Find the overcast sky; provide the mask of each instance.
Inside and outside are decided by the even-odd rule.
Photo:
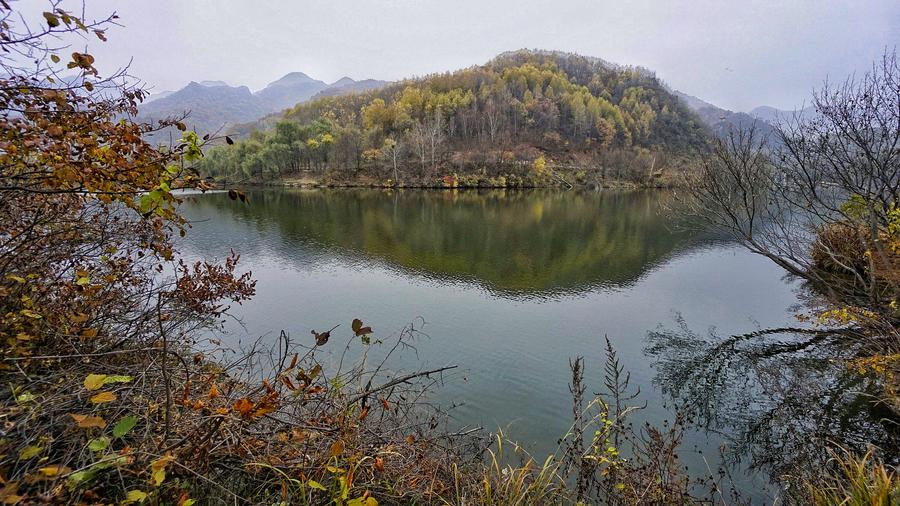
[[[672,87],[732,110],[747,110],[762,104],[790,109],[801,104],[826,77],[842,79],[852,72],[863,70],[887,48],[900,44],[900,1],[896,0],[756,0],[727,1],[701,0],[565,0],[543,1],[514,0],[87,0],[88,14],[96,16],[116,9],[124,28],[109,30],[109,43],[89,46],[104,68],[127,63],[133,56],[132,73],[146,81],[156,91],[178,89],[191,80],[220,80],[257,89],[293,70],[330,82],[343,76],[391,80],[481,64],[501,52],[525,47],[569,51],[651,69]],[[18,6],[39,7],[45,3],[38,0],[23,0]]]

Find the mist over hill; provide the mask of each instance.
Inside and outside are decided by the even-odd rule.
[[[773,124],[784,121],[793,121],[794,119],[807,120],[815,117],[817,113],[814,106],[808,106],[800,109],[792,110],[785,110],[779,109],[769,106],[760,106],[751,110],[748,114],[753,117],[767,122]]]

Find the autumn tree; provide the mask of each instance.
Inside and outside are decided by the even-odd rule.
[[[222,265],[199,263],[190,267],[178,258],[171,239],[189,226],[177,213],[177,188],[206,188],[191,167],[202,155],[203,139],[185,129],[182,118],[169,118],[152,125],[133,121],[145,92],[131,85],[125,71],[102,76],[91,54],[66,50],[64,40],[84,38],[106,41],[106,30],[117,18],[113,15],[93,22],[64,8],[61,1],[52,0],[37,23],[25,23],[11,3],[0,2],[0,130],[0,357],[0,375],[15,395],[3,397],[2,413],[11,430],[2,441],[3,502],[12,503],[41,496],[45,501],[62,502],[69,490],[77,495],[94,486],[90,479],[105,466],[90,452],[77,451],[84,433],[119,421],[118,431],[127,432],[137,421],[161,427],[158,441],[144,440],[156,450],[170,445],[175,415],[169,371],[172,347],[195,329],[216,323],[225,308],[221,301],[239,301],[253,294],[253,284],[248,276],[235,276],[235,258]],[[141,367],[148,367],[145,381],[161,386],[163,407],[153,412],[116,402],[119,397],[103,383],[130,383]],[[144,142],[144,136],[169,126],[183,132],[177,144],[161,148]],[[119,357],[118,372],[91,369],[107,357]],[[118,463],[149,465],[149,455],[136,455]],[[52,483],[67,477],[70,489]],[[130,371],[126,357],[133,357],[136,371]],[[99,465],[93,473],[76,473]]]

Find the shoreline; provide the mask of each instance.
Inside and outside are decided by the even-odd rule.
[[[239,182],[231,183],[227,181],[220,181],[215,183],[216,189],[226,189],[237,186],[252,188],[285,188],[308,189],[354,189],[419,190],[518,190],[557,189],[566,191],[571,190],[591,190],[595,191],[607,189],[617,190],[673,189],[681,186],[676,184],[654,184],[638,183],[627,181],[606,181],[602,183],[579,183],[566,185],[558,184],[532,184],[516,185],[484,184],[458,184],[450,185],[434,183],[404,183],[400,184],[357,181],[305,181],[282,179],[283,180]]]

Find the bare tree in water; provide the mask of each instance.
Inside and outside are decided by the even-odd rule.
[[[797,114],[777,125],[771,138],[761,134],[755,126],[731,132],[725,139],[716,141],[710,154],[701,164],[687,186],[692,212],[733,235],[751,250],[767,257],[790,273],[808,281],[833,302],[850,303],[881,311],[897,296],[900,211],[896,208],[900,191],[900,70],[895,52],[886,52],[880,62],[860,78],[852,77],[837,85],[827,83],[813,95],[814,117]]]
[[[767,466],[776,477],[804,469],[812,463],[826,464],[828,448],[839,447],[862,454],[872,449],[887,464],[896,465],[900,449],[900,273],[900,69],[895,51],[887,51],[866,74],[835,84],[827,83],[813,95],[814,115],[795,113],[766,136],[757,125],[731,132],[717,141],[685,186],[688,213],[730,234],[750,250],[766,257],[805,283],[801,292],[806,307],[797,326],[762,329],[738,336],[697,335],[682,321],[680,330],[652,332],[648,352],[658,359],[658,381],[695,423],[729,435],[736,455],[749,455],[753,465]]]

